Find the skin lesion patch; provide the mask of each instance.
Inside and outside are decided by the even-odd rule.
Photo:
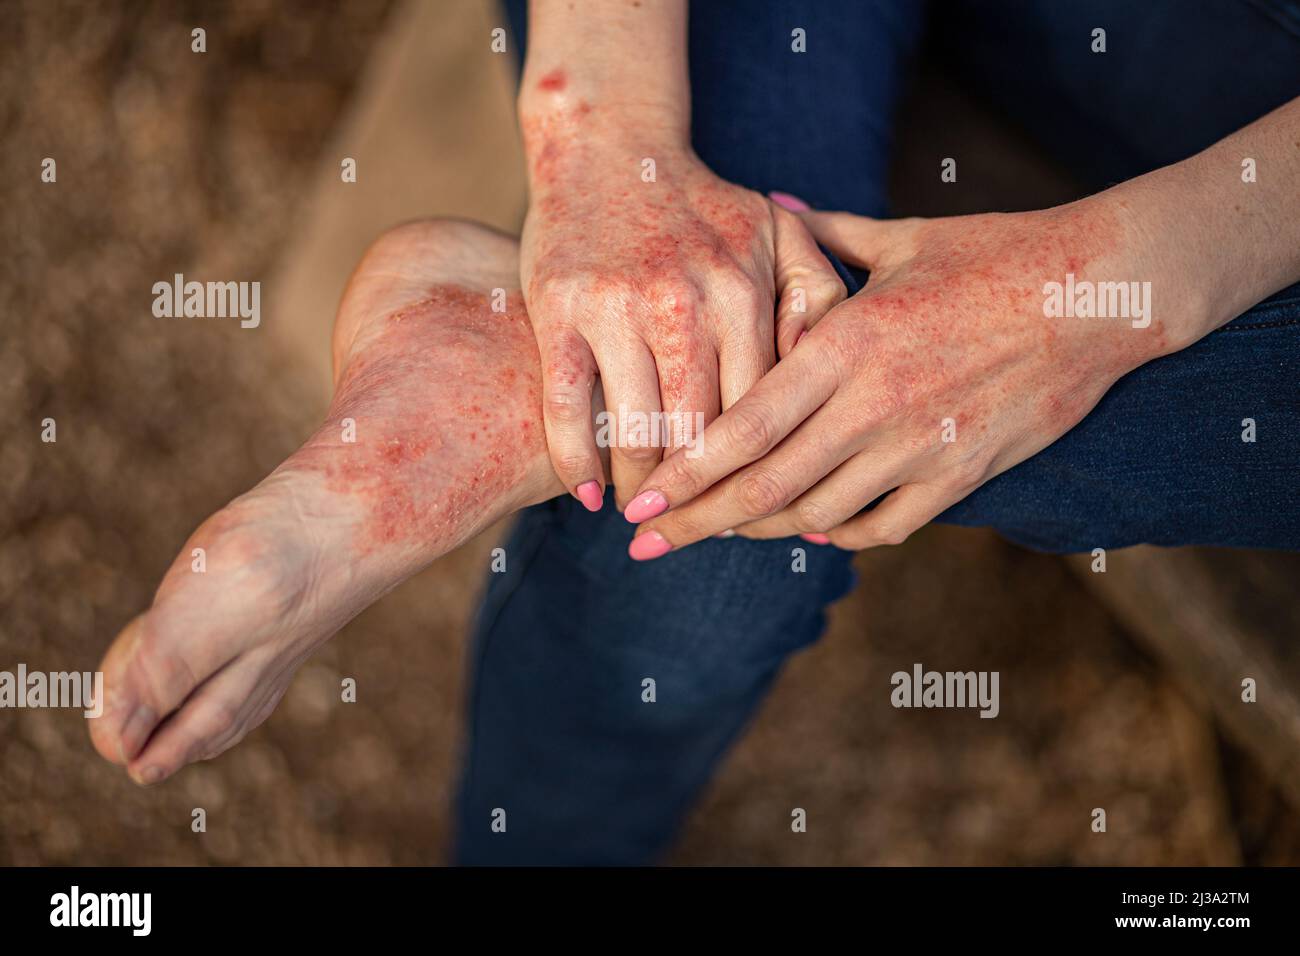
[[[453,546],[481,515],[525,480],[531,463],[546,453],[540,426],[540,384],[521,370],[529,357],[537,368],[535,345],[519,291],[494,296],[492,290],[445,284],[431,287],[421,299],[390,313],[357,343],[343,370],[329,422],[319,430],[297,461],[322,475],[326,491],[349,499],[359,515],[356,546],[362,554],[405,543],[426,548],[430,540]]]
[[[567,76],[565,71],[561,66],[546,73],[537,83],[537,90],[545,92],[562,92],[567,86]]]

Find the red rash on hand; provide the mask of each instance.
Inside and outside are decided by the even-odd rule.
[[[537,89],[542,91],[553,92],[559,92],[565,89],[567,85],[567,78],[563,68],[556,68],[543,76],[537,83]]]
[[[434,286],[424,299],[391,315],[355,347],[344,369],[328,422],[314,437],[306,459],[323,473],[327,490],[355,499],[363,516],[356,545],[362,554],[401,543],[453,542],[498,500],[517,489],[547,452],[540,431],[541,403],[537,351],[520,294],[508,296],[504,313],[492,312],[492,293],[450,285]],[[344,418],[355,420],[356,442],[342,441]]]
[[[1119,222],[1094,212],[1065,207],[1033,215],[989,216],[978,220],[938,220],[923,224],[912,242],[917,252],[900,268],[880,270],[868,292],[843,308],[860,315],[860,321],[827,321],[818,336],[831,339],[853,366],[867,370],[863,398],[882,419],[902,409],[922,421],[958,419],[961,435],[978,434],[1001,419],[1012,420],[1025,405],[1036,409],[1037,421],[1058,435],[1078,421],[1100,396],[1091,383],[1113,381],[1115,368],[1137,367],[1145,353],[1165,338],[1157,320],[1148,331],[1134,331],[1123,321],[1047,318],[1043,312],[1043,284],[1063,281],[1067,273],[1095,281],[1134,279],[1112,273],[1122,240]]]

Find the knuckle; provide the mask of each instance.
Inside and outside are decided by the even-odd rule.
[[[700,540],[706,537],[708,532],[690,507],[667,513],[664,523],[658,530],[665,533],[665,537],[676,545],[680,545]]]
[[[602,284],[602,277],[588,270],[566,270],[548,272],[534,278],[529,288],[529,301],[532,308],[544,320],[560,321],[560,317],[584,314],[589,310],[584,307],[592,300]]]
[[[662,449],[654,445],[632,444],[624,444],[615,450],[627,462],[635,467],[651,466],[658,463],[662,457]]]
[[[988,471],[988,464],[982,456],[971,456],[954,463],[948,475],[947,487],[952,491],[961,491],[973,488],[982,483]]]
[[[847,297],[847,288],[841,279],[833,273],[832,274],[818,273],[807,277],[797,284],[802,286],[806,290],[808,302],[822,310],[826,310],[844,301]]]
[[[567,454],[558,456],[553,459],[553,466],[562,478],[577,478],[586,476],[591,468],[591,459],[584,455]]]
[[[804,499],[797,502],[794,507],[794,516],[797,528],[800,532],[819,533],[826,533],[838,523],[825,504],[815,499]]]
[[[877,529],[875,536],[880,544],[893,546],[900,545],[906,541],[910,534],[909,528],[895,524],[884,524]]]
[[[911,387],[908,383],[897,378],[887,378],[871,389],[869,396],[863,401],[863,417],[873,425],[885,424],[899,418],[912,404],[913,398]],[[922,435],[921,447],[927,447],[929,442],[928,437]]]
[[[777,430],[775,417],[768,407],[758,402],[750,401],[738,404],[730,410],[731,421],[730,432],[737,450],[740,454],[755,457],[765,454],[776,442]]]
[[[832,535],[833,542],[848,549],[861,550],[887,545],[895,545],[902,544],[910,534],[908,528],[878,520],[866,521],[859,526],[846,529],[838,535]]]
[[[566,425],[580,423],[589,417],[589,401],[585,393],[577,388],[567,387],[552,387],[547,391],[544,401],[544,412],[546,417],[559,424]]]
[[[819,284],[820,294],[825,302],[835,305],[847,300],[848,293],[846,285],[837,275],[831,274],[823,277]]]
[[[747,316],[758,313],[766,304],[763,291],[757,287],[750,277],[741,270],[737,269],[725,274],[719,281],[718,286],[726,306],[737,313]]]
[[[735,494],[741,507],[748,516],[768,516],[780,511],[791,500],[791,495],[785,482],[768,470],[752,470],[742,474],[736,479]]]
[[[927,430],[921,429],[908,429],[898,440],[905,456],[910,459],[919,457],[931,451],[938,443],[938,437]]]
[[[662,487],[671,490],[674,496],[693,495],[697,489],[698,481],[691,462],[686,455],[678,453],[665,460]]]
[[[869,530],[859,527],[838,529],[828,535],[833,545],[842,549],[857,551],[871,548],[877,544]]]
[[[630,289],[627,294],[628,301],[637,304],[654,322],[656,326],[664,326],[685,330],[693,326],[703,307],[704,295],[696,283],[685,276],[668,276],[659,280],[647,289]]]

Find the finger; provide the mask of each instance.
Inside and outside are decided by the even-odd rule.
[[[639,524],[670,508],[685,504],[729,474],[763,457],[830,397],[836,386],[835,376],[824,363],[818,364],[809,352],[806,358],[793,357],[774,366],[747,394],[706,428],[693,455],[683,450],[673,453],[641,483],[631,504],[624,512],[628,520]]]
[[[723,410],[730,409],[776,362],[773,315],[774,288],[770,285],[761,289],[746,285],[744,294],[734,296],[722,304],[723,313],[717,326],[725,330],[718,347],[720,405]]]
[[[848,290],[810,234],[796,215],[774,204],[772,210],[774,224],[775,266],[775,280],[778,298],[775,335],[778,353],[783,357],[789,353],[804,332],[813,326],[832,307],[845,299]]]
[[[592,426],[592,392],[597,370],[596,361],[586,340],[571,327],[545,331],[538,338],[539,353],[543,368],[542,380],[544,425],[551,462],[557,476],[567,489],[590,511],[598,511],[603,500],[604,474]]]
[[[751,330],[730,329],[723,337],[718,350],[718,375],[720,391],[720,407],[724,411],[736,404],[776,363],[776,350],[769,320],[766,326],[766,334],[754,335]]]
[[[817,411],[761,461],[745,467],[715,485],[700,496],[649,521],[640,529],[677,548],[778,513],[807,489],[815,485],[858,451],[863,440],[832,405],[828,404]],[[638,557],[648,545],[634,543],[633,557]]]
[[[655,353],[654,358],[658,374],[660,399],[665,430],[661,451],[665,454],[679,448],[696,449],[705,427],[719,414],[719,361],[714,349],[703,341],[694,346],[686,348],[679,354]]]
[[[878,268],[894,246],[900,242],[904,231],[908,226],[908,220],[880,220],[843,212],[822,212],[809,210],[798,214],[803,224],[816,240],[847,264],[871,270]]]
[[[961,499],[967,492],[955,492],[949,487],[928,483],[915,483],[902,486],[890,494],[876,507],[848,521],[829,532],[830,542],[838,547],[849,550],[860,550],[881,545],[896,545]]]
[[[663,440],[660,431],[660,387],[656,365],[648,348],[639,340],[629,340],[612,350],[607,347],[597,355],[602,372],[601,380],[607,411],[611,472],[617,506],[622,510],[640,485],[663,459]]]
[[[905,473],[909,460],[901,455],[886,456],[879,450],[889,445],[878,441],[869,449],[857,453],[779,512],[769,517],[738,526],[734,530],[742,536],[754,539],[766,539],[808,534],[819,538],[852,518],[888,491],[897,487]]]

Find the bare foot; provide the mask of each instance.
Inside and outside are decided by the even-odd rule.
[[[394,229],[374,244],[349,282],[334,328],[335,394],[327,420],[305,445],[254,488],[201,524],[164,577],[151,608],[128,624],[104,658],[106,706],[102,716],[90,722],[92,740],[103,757],[125,766],[137,783],[157,783],[190,762],[210,758],[233,746],[272,712],[301,662],[351,618],[403,580],[503,516],[565,491],[550,467],[542,426],[538,352],[519,291],[516,241],[469,223],[420,222]],[[202,548],[206,569],[198,573],[194,551]]]

